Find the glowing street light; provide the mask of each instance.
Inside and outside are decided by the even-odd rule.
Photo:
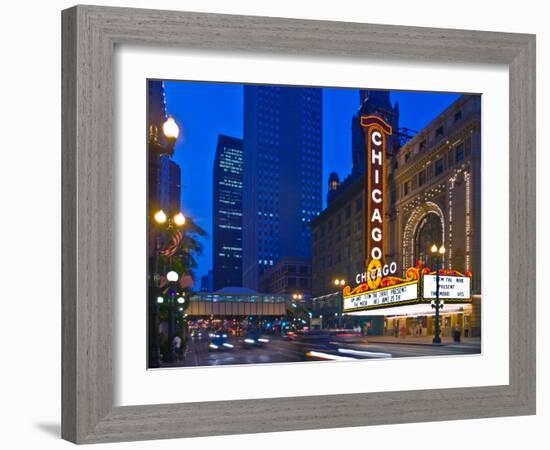
[[[182,226],[185,224],[186,220],[185,216],[180,212],[178,212],[174,217],[173,219],[174,223],[178,226]]]
[[[154,218],[157,223],[162,224],[166,222],[167,221],[167,217],[165,212],[163,210],[159,210],[154,214]]]
[[[170,282],[177,282],[179,278],[179,276],[177,272],[173,271],[169,271],[166,275],[167,280]]]
[[[169,116],[162,126],[164,134],[168,141],[173,139],[174,141],[178,138],[179,134],[179,128],[177,124],[172,116]]]
[[[338,328],[342,328],[342,312],[343,294],[341,290],[339,290],[340,296],[338,300],[338,312],[334,315],[338,317]],[[343,278],[341,279],[337,278],[333,280],[333,284],[339,288],[345,286],[346,282]]]
[[[435,310],[435,325],[433,343],[436,344],[441,344],[440,310],[445,305],[439,300],[440,290],[440,275],[439,277],[440,267],[443,269],[443,256],[445,253],[445,248],[442,244],[439,248],[435,243],[431,247],[431,251],[435,257],[440,259],[438,266],[436,270],[436,297],[435,301],[431,303],[431,307]]]

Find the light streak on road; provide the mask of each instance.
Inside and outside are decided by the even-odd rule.
[[[356,361],[356,358],[344,357],[336,355],[320,352],[314,351],[310,351],[306,353],[306,356],[319,358],[328,360],[339,361]]]
[[[372,358],[391,358],[392,356],[390,353],[376,352],[363,351],[343,348],[338,348],[338,352],[340,353],[354,355],[371,357]]]

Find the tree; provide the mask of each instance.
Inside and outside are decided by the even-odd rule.
[[[168,229],[163,235],[164,247],[167,248],[177,242],[177,246],[172,251],[159,255],[159,266],[163,275],[160,280],[160,295],[167,300],[162,302],[159,306],[159,323],[167,322],[169,332],[168,339],[161,338],[161,353],[167,355],[171,350],[173,334],[178,335],[182,338],[182,349],[186,347],[187,323],[185,311],[189,308],[192,281],[195,277],[194,271],[197,267],[197,257],[203,253],[204,249],[201,239],[208,237],[207,233],[190,218],[187,218],[184,227],[176,230]],[[169,271],[175,271],[178,275],[177,283],[168,281],[165,276]],[[184,303],[177,302],[178,298],[184,298]],[[181,233],[178,237],[175,233]]]

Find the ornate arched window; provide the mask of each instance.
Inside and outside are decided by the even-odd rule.
[[[438,247],[442,245],[442,225],[440,217],[436,214],[430,211],[428,214],[424,215],[417,226],[414,238],[414,257],[415,261],[421,261],[423,265],[432,268],[436,267],[437,262],[431,254],[430,249],[433,244],[436,244]]]

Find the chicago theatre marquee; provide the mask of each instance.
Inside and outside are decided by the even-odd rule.
[[[341,183],[331,174],[327,207],[312,223],[313,239],[313,310],[329,313],[331,304],[338,314],[343,312],[345,322],[369,322],[371,333],[398,336],[432,336],[434,327],[435,274],[440,278],[439,296],[443,303],[441,311],[441,327],[443,336],[450,336],[454,327],[459,326],[464,336],[479,336],[481,327],[481,107],[480,96],[463,95],[406,143],[399,144],[395,127],[398,112],[389,103],[389,93],[376,93],[369,107],[367,98],[354,118],[361,127],[365,155],[362,167]],[[347,280],[343,291],[337,290],[331,282],[336,278]],[[434,254],[430,250],[434,244],[444,251]]]

